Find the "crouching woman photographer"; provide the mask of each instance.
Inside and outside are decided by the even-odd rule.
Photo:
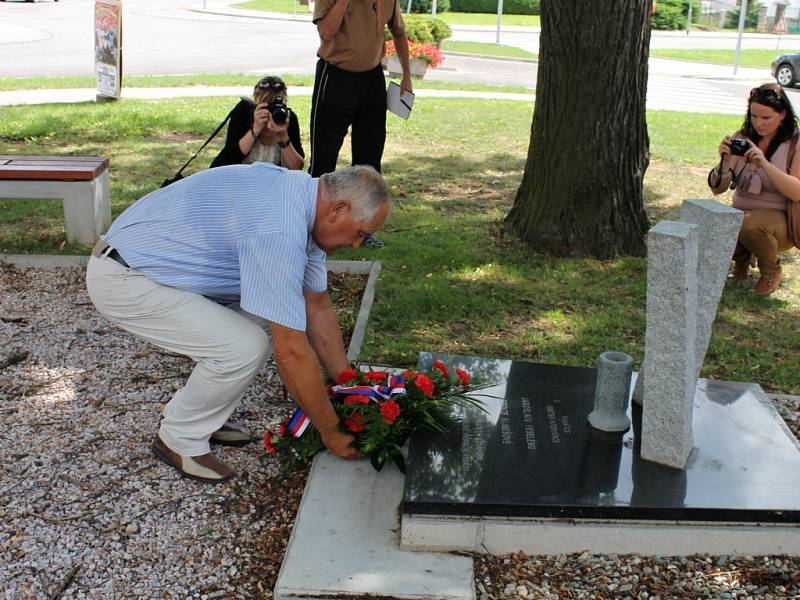
[[[253,101],[243,97],[231,112],[225,145],[219,154],[211,163],[211,168],[225,165],[260,162],[267,162],[279,165],[288,169],[299,170],[304,166],[304,153],[301,142],[299,124],[296,114],[286,105],[287,93],[286,85],[280,78],[269,76],[260,80],[254,88]]]
[[[715,195],[733,188],[733,207],[742,210],[745,214],[733,258],[735,264],[732,278],[739,281],[746,281],[751,260],[756,258],[761,277],[752,289],[754,294],[771,295],[783,281],[779,253],[793,247],[789,234],[788,213],[790,203],[800,203],[800,152],[796,152],[798,136],[796,118],[791,104],[782,88],[776,84],[766,84],[751,90],[746,117],[741,130],[732,136],[726,136],[719,145],[720,163],[708,175],[708,185]]]

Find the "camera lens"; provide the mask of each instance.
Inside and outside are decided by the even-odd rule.
[[[271,111],[272,119],[276,124],[281,125],[285,123],[288,117],[288,109],[284,107],[279,107]]]

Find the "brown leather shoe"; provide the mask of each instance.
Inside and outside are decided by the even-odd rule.
[[[778,271],[774,273],[762,274],[760,278],[752,290],[754,294],[767,296],[776,291],[783,279],[782,271]]]
[[[184,477],[210,483],[219,483],[229,480],[236,474],[234,470],[210,453],[193,457],[182,456],[174,452],[165,445],[157,433],[151,448],[155,456],[165,463],[173,467]]]
[[[747,262],[738,262],[734,263],[734,268],[732,272],[730,277],[735,281],[745,281],[747,278],[750,264],[748,260]]]
[[[250,434],[250,431],[242,426],[227,423],[212,434],[209,441],[212,443],[224,446],[240,447],[248,444],[254,441]]]

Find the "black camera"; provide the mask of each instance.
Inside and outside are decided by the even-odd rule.
[[[746,153],[750,146],[748,142],[744,139],[740,138],[734,138],[729,145],[732,154],[738,156],[742,156]]]
[[[267,105],[267,110],[270,112],[273,122],[278,125],[283,125],[287,120],[291,110],[286,106],[283,96],[279,96]],[[246,97],[242,96],[239,98],[250,105],[251,119],[255,110],[258,106],[254,101]]]
[[[286,105],[283,97],[279,96],[267,105],[267,108],[271,115],[274,123],[278,125],[283,125],[287,121],[289,114],[289,109]]]

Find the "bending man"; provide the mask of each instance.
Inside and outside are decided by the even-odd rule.
[[[187,477],[210,482],[226,481],[236,473],[210,452],[210,441],[236,443],[236,428],[225,424],[258,371],[273,351],[283,383],[322,435],[326,447],[337,456],[354,459],[359,453],[349,446],[353,438],[340,431],[338,418],[327,396],[320,367],[333,376],[348,366],[341,333],[327,291],[326,255],[343,246],[357,247],[384,222],[392,205],[382,176],[368,166],[353,167],[318,178],[265,163],[229,166],[205,171],[145,196],[122,213],[94,249],[87,269],[87,287],[93,303],[105,317],[129,332],[168,351],[190,356],[197,364],[185,385],[169,400],[152,447],[154,454]]]

